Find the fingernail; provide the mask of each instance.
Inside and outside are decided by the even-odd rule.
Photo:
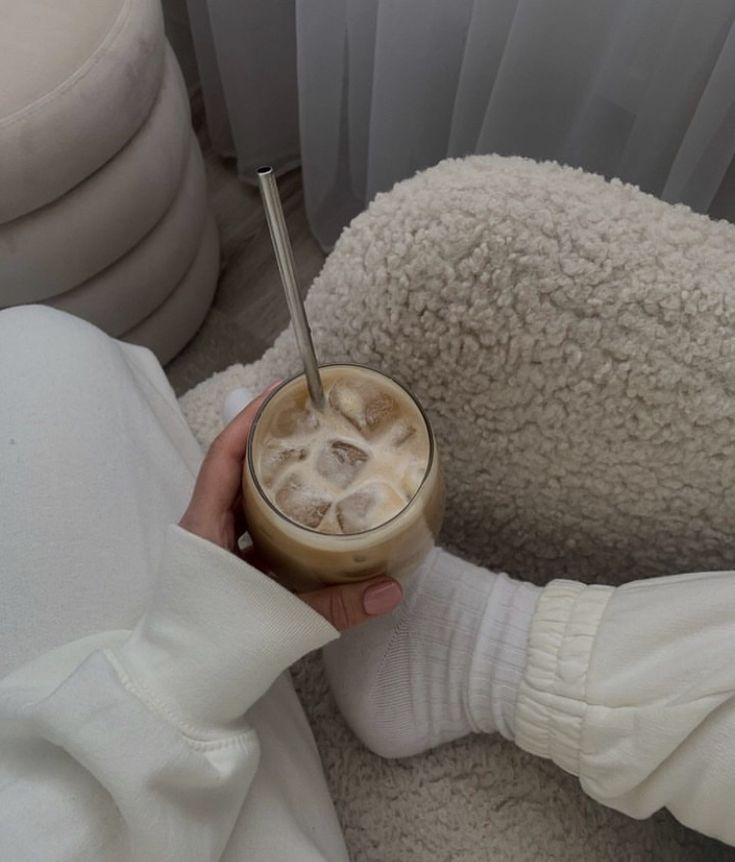
[[[283,382],[283,379],[277,379],[266,387],[267,388],[263,391],[263,395],[267,394],[271,392]]]
[[[393,580],[385,580],[372,585],[366,589],[363,595],[363,608],[368,615],[379,615],[388,612],[397,606],[400,602],[402,598],[402,590],[399,584]]]

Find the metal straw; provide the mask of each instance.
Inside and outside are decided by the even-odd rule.
[[[267,221],[274,250],[297,342],[303,363],[308,387],[312,403],[319,410],[324,410],[324,394],[310,329],[298,287],[292,248],[289,238],[274,173],[270,166],[258,168],[257,174]]]

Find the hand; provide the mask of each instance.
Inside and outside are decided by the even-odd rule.
[[[242,473],[249,432],[257,410],[270,392],[279,383],[274,383],[242,410],[212,443],[201,467],[189,505],[179,524],[184,529],[233,553],[237,553],[237,539],[246,529],[241,490]],[[370,618],[392,610],[402,599],[401,587],[394,579],[380,576],[363,582],[332,586],[310,592],[300,594],[300,598],[323,616],[340,631],[350,628]]]

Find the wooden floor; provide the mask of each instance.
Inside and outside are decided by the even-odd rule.
[[[224,162],[211,153],[206,158],[210,202],[216,218],[220,235],[222,269],[213,305],[199,332],[183,351],[165,367],[177,395],[182,394],[197,383],[234,363],[246,364],[260,357],[290,321],[257,189],[247,186],[237,178],[234,163]],[[309,231],[304,210],[300,171],[294,171],[279,180],[279,188],[294,249],[294,255],[301,288],[304,294],[322,267],[324,254]]]

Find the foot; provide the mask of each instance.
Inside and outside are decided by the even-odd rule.
[[[350,631],[324,649],[328,676],[337,702],[347,722],[367,747],[386,758],[411,756],[473,732],[498,732],[513,739],[515,700],[526,660],[528,632],[541,589],[477,567],[439,549],[428,557],[420,570],[404,582],[404,600],[394,612]]]

